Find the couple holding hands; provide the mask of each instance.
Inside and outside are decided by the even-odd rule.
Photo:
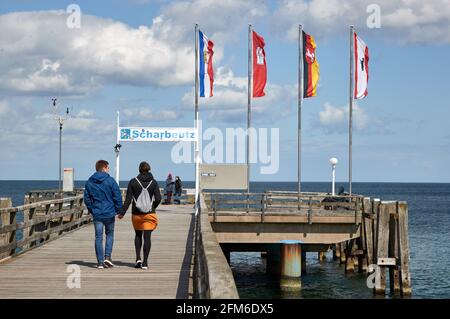
[[[151,247],[151,237],[152,231],[158,226],[158,219],[156,213],[156,209],[161,201],[161,196],[158,184],[150,172],[151,168],[147,162],[141,162],[139,165],[139,175],[131,180],[128,185],[126,197],[124,203],[122,203],[122,197],[120,189],[117,183],[109,174],[109,163],[103,159],[96,162],[96,171],[85,184],[84,197],[85,204],[89,212],[93,217],[95,232],[95,249],[97,260],[97,268],[100,269],[114,267],[111,257],[114,239],[114,232],[115,218],[122,219],[132,203],[132,222],[135,233],[134,241],[135,245],[136,259],[135,268],[148,269],[148,258]],[[105,249],[103,249],[103,233],[105,232],[106,238]],[[141,250],[143,250],[143,259],[141,259]]]

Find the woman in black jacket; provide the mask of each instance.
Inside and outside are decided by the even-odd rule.
[[[125,202],[119,216],[120,220],[124,216],[130,205],[132,202],[132,222],[135,230],[136,268],[148,269],[148,258],[151,247],[151,233],[157,227],[158,221],[156,210],[161,201],[161,196],[158,184],[150,172],[150,165],[146,162],[141,162],[139,166],[139,175],[131,180],[128,185]],[[149,211],[142,211],[136,207],[136,202],[144,188],[146,188],[152,201],[151,210]],[[142,238],[144,238],[143,252],[144,256],[143,261],[141,258]]]
[[[175,192],[174,201],[176,204],[180,204],[181,202],[180,200],[182,192],[182,184],[181,180],[179,176],[176,176],[175,181]]]

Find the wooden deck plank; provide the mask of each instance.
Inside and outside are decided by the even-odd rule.
[[[135,254],[134,249],[134,232],[131,222],[131,214],[127,214],[123,220],[116,220],[114,244],[112,258],[116,266],[111,269],[100,270],[95,267],[96,261],[94,246],[94,230],[92,224],[33,250],[6,261],[0,264],[0,298],[185,298],[189,298],[193,232],[193,210],[192,205],[171,205],[158,208],[159,225],[152,235],[152,247],[149,259],[149,270],[134,269]],[[75,288],[71,289],[67,287],[67,279],[70,274],[67,270],[68,265],[78,265],[81,273],[81,288]]]

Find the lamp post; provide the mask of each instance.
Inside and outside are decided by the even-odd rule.
[[[337,158],[333,157],[332,157],[329,161],[332,167],[332,196],[335,196],[335,172],[336,166],[338,162]]]
[[[59,124],[59,159],[58,188],[61,192],[62,188],[62,133],[63,125],[64,121],[68,119],[69,113],[69,108],[66,108],[66,111],[65,116],[58,115],[56,102],[57,100],[56,98],[52,98],[53,106],[53,111],[55,114],[55,119]]]

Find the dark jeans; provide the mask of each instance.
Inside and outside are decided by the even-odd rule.
[[[98,219],[94,220],[95,234],[95,250],[98,264],[102,264],[104,261],[105,256],[111,257],[113,245],[114,237],[114,233],[115,217],[110,217],[112,218]],[[105,229],[106,238],[105,249],[103,251],[103,231]]]

